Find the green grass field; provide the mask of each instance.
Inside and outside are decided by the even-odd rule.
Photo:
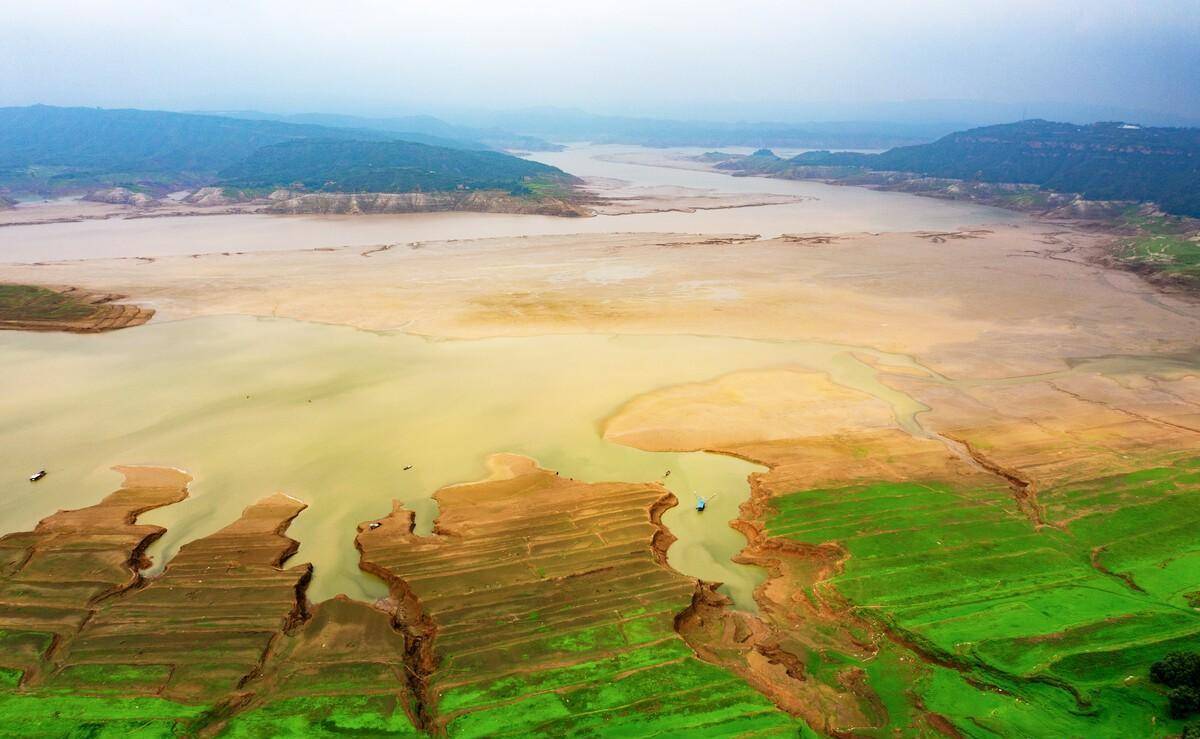
[[[520,671],[521,661],[513,661],[514,672],[485,684],[470,682],[447,691],[437,704],[440,714],[460,714],[448,724],[450,737],[516,736],[541,735],[634,736],[654,733],[752,736],[795,735],[803,727],[731,672],[697,660],[689,647],[677,636],[672,625],[679,604],[665,601],[655,613],[637,615],[619,625],[569,632],[547,629],[544,640],[527,646],[531,651],[578,653],[579,659],[562,658],[563,667],[534,671]]]

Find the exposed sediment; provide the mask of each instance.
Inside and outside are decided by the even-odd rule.
[[[902,432],[897,422],[864,422],[823,436],[803,419],[820,418],[825,409],[798,382],[760,373],[662,389],[631,402],[605,425],[607,437],[647,449],[710,449],[768,466],[769,472],[752,475],[751,495],[734,524],[749,540],[738,561],[763,566],[769,577],[756,591],[758,625],[740,614],[718,611],[697,631],[708,636],[697,648],[711,648],[755,685],[778,683],[766,670],[755,673],[755,661],[807,679],[798,713],[823,734],[839,735],[904,728],[918,734],[968,735],[986,704],[990,733],[1082,735],[1119,725],[1132,733],[1146,732],[1162,714],[1142,676],[1153,656],[1195,641],[1200,623],[1184,591],[1193,592],[1195,497],[1199,493],[1196,376],[1186,365],[1141,377],[1136,360],[1107,358],[1046,375],[958,383],[932,373],[880,367],[883,379],[929,409],[919,415],[923,434]],[[847,397],[840,407],[866,420],[870,406]],[[689,615],[705,613],[713,599],[696,600]],[[759,397],[751,379],[780,398]]]

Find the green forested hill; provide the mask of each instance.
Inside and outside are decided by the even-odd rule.
[[[386,192],[441,191],[461,189],[498,189],[516,193],[527,192],[530,182],[558,181],[565,183],[573,179],[557,168],[497,152],[456,150],[403,141],[298,140],[263,147],[242,162],[224,169],[220,174],[222,185],[230,188],[263,189],[301,185],[307,190],[329,192]]]
[[[912,172],[927,176],[991,182],[1027,183],[1062,192],[1078,193],[1091,200],[1128,200],[1153,202],[1169,213],[1200,216],[1200,128],[1155,128],[1116,123],[1080,125],[1035,120],[984,127],[950,134],[932,143],[895,148],[880,154],[809,152],[788,160],[754,162],[759,169],[776,170],[808,166],[839,166],[875,170]]]

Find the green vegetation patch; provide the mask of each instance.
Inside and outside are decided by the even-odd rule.
[[[1121,245],[1118,251],[1118,257],[1127,263],[1169,275],[1193,284],[1200,285],[1200,243],[1195,236],[1172,234],[1150,234],[1127,239]]]
[[[735,733],[740,736],[795,735],[800,729],[794,721],[735,675],[689,656],[680,661],[659,664],[612,679],[555,692],[536,694],[527,699],[465,714],[450,723],[449,735],[459,737],[530,735],[555,736],[614,736],[681,735],[691,732],[707,735]]]
[[[85,319],[95,313],[96,308],[69,294],[59,292],[42,287],[26,285],[0,284],[0,320],[9,321],[68,321]]]
[[[684,605],[662,597],[614,613],[610,622],[569,629],[553,628],[527,643],[525,651],[543,661],[549,655],[552,668],[529,670],[530,659],[515,661],[506,673],[483,681],[466,672],[457,672],[443,693],[438,687],[437,715],[449,717],[448,734],[454,738],[515,735],[629,736],[698,734],[755,736],[779,733],[792,736],[807,729],[730,671],[701,661],[674,630],[674,616]]]
[[[81,664],[69,666],[53,677],[54,688],[71,688],[80,689],[90,692],[111,692],[128,694],[134,692],[151,692],[167,682],[171,674],[171,666],[155,664],[144,665],[134,664]]]
[[[522,190],[534,198],[543,199],[568,199],[576,195],[566,180],[558,176],[538,176],[525,180],[522,184]]]
[[[14,660],[23,665],[32,664],[43,658],[53,642],[54,635],[47,632],[4,629],[0,629],[0,664],[12,664]]]
[[[339,695],[335,696],[307,696],[274,701],[262,707],[252,709],[234,717],[220,735],[228,737],[325,737],[346,735],[412,737],[425,736],[413,727],[398,699],[390,695],[360,696]]]
[[[0,694],[0,736],[41,737],[106,737],[110,736],[165,737],[190,733],[186,730],[209,709],[205,706],[188,706],[154,697],[120,698],[71,695],[38,695]]]
[[[450,712],[514,700],[523,696],[608,681],[621,674],[658,665],[680,661],[692,656],[691,650],[680,640],[671,640],[663,643],[623,652],[606,658],[587,661],[557,669],[539,671],[535,673],[515,673],[487,683],[474,683],[449,690],[439,701],[439,711]]]
[[[15,688],[19,685],[24,673],[22,670],[7,668],[0,668],[0,688]]]
[[[1147,681],[1148,665],[1174,649],[1200,648],[1200,615],[1187,598],[1200,589],[1200,461],[1188,458],[1159,468],[1065,485],[1039,494],[1049,520],[1067,522],[1065,528],[1043,527],[1038,531],[1015,505],[1007,488],[965,490],[941,483],[891,483],[799,492],[774,500],[766,522],[769,535],[814,544],[837,542],[849,552],[843,572],[832,580],[835,588],[864,616],[890,628],[927,655],[960,668],[927,666],[914,693],[931,709],[950,717],[964,732],[972,727],[1007,735],[1051,734],[1061,736],[1140,735],[1172,726],[1164,714],[1165,692]],[[900,704],[903,686],[874,680],[886,706]]]

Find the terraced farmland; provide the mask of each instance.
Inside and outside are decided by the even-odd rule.
[[[943,481],[875,483],[795,492],[769,500],[764,536],[808,546],[837,547],[841,552],[841,571],[816,585],[823,599],[839,603],[889,636],[867,671],[877,678],[911,649],[923,664],[909,663],[909,678],[897,684],[874,678],[871,682],[884,704],[901,714],[905,702],[939,714],[968,735],[1142,736],[1169,733],[1179,727],[1165,719],[1165,697],[1147,682],[1147,666],[1171,650],[1200,647],[1200,617],[1188,600],[1200,586],[1200,541],[1193,535],[1200,518],[1200,458],[1184,458],[1158,468],[1066,484],[1039,493],[1048,524],[1035,529],[1006,486],[962,485]]]
[[[659,486],[580,483],[537,468],[521,458],[500,457],[496,480],[444,489],[436,495],[441,512],[434,537],[412,535],[411,515],[401,510],[360,532],[365,568],[388,579],[413,650],[421,654],[417,684],[425,707],[420,713],[427,729],[463,737],[512,735],[733,733],[745,736],[798,732],[801,725],[732,673],[699,660],[675,629],[676,616],[690,604],[697,584],[665,567],[665,550],[671,538],[657,519],[675,501]]]
[[[171,470],[129,468],[125,486],[93,507],[52,515],[34,531],[0,538],[6,566],[0,577],[1,666],[0,715],[23,736],[126,733],[149,736],[214,734],[240,737],[361,734],[478,736],[585,733],[600,735],[695,732],[751,736],[808,734],[808,729],[732,670],[709,662],[718,652],[688,643],[704,637],[703,623],[722,624],[727,598],[667,567],[664,552],[673,539],[659,519],[675,499],[660,485],[584,484],[539,468],[524,457],[494,457],[492,480],[440,490],[441,515],[432,536],[415,535],[412,514],[402,509],[359,528],[362,567],[388,582],[392,598],[375,605],[339,597],[310,606],[305,593],[312,567],[287,563],[299,545],[284,533],[304,505],[279,493],[248,507],[236,522],[184,546],[154,580],[142,579],[143,549],[164,530],[135,523],[138,513],[186,498],[188,476]],[[776,671],[781,687],[796,682],[781,665]]]
[[[1169,736],[1184,724],[1167,718],[1165,693],[1147,680],[1148,665],[1169,652],[1200,647],[1200,543],[1193,535],[1200,512],[1200,458],[1178,453],[1140,471],[1058,483],[1037,493],[1041,521],[1032,520],[1013,483],[954,456],[936,441],[882,430],[873,436],[746,446],[747,457],[771,458],[771,471],[757,476],[742,526],[750,538],[743,561],[768,568],[757,614],[732,611],[728,597],[667,567],[665,553],[673,538],[660,517],[676,501],[660,484],[583,483],[540,468],[524,456],[496,455],[489,480],[439,490],[439,518],[428,536],[415,533],[415,516],[402,508],[358,528],[362,568],[386,581],[391,596],[375,605],[340,597],[311,605],[306,598],[311,566],[289,563],[299,544],[284,533],[304,504],[279,494],[263,498],[224,529],[186,544],[154,579],[142,579],[145,547],[164,530],[135,522],[139,513],[186,498],[188,476],[173,470],[125,467],[126,485],[94,506],[49,516],[34,531],[2,537],[0,584],[0,716],[8,721],[0,735],[60,736],[82,731],[93,734],[265,736],[395,735],[400,736],[632,735],[847,736]],[[845,481],[832,487],[812,484],[833,472]]]

